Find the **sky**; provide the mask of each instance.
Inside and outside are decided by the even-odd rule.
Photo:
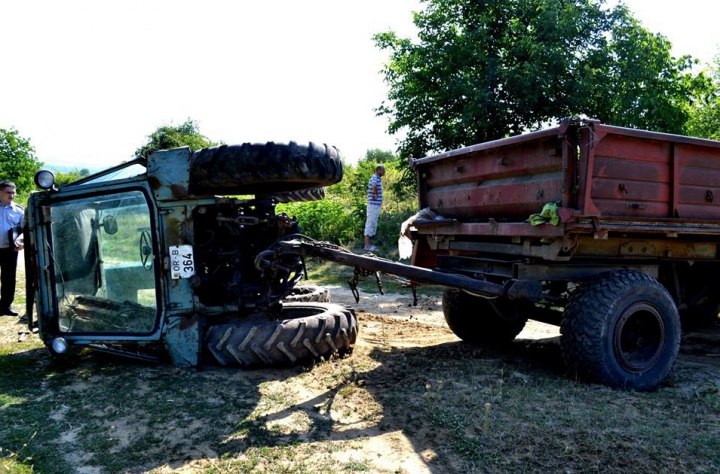
[[[707,64],[713,61],[720,51],[720,31],[717,21],[720,16],[720,1],[716,0],[624,0],[623,2],[642,23],[644,27],[653,32],[662,34],[670,40],[673,45],[672,53],[677,57],[685,55],[689,55]],[[618,0],[608,0],[608,5],[616,5]]]
[[[374,113],[388,94],[381,70],[389,55],[375,47],[372,34],[391,30],[406,38],[416,34],[411,12],[422,8],[421,0],[62,0],[0,0],[0,128],[13,128],[33,145],[38,159],[47,164],[101,168],[128,160],[158,127],[195,120],[204,136],[224,143],[310,141],[337,146],[347,161],[356,162],[369,149],[396,150],[397,139],[387,134],[388,119]],[[689,54],[705,62],[712,61],[720,44],[720,29],[714,25],[720,5],[716,0],[624,0],[626,4],[649,30],[666,35],[674,45],[674,55]]]
[[[415,0],[180,0],[64,1],[0,0],[0,129],[14,127],[22,137],[30,139],[39,160],[48,163],[116,164],[132,158],[133,154],[160,125],[180,124],[189,118],[197,122],[201,133],[212,140],[230,144],[249,142],[320,142],[335,146],[352,162],[363,156],[368,148],[396,149],[395,140],[386,134],[388,120],[376,117],[375,110],[386,97],[387,89],[379,72],[388,55],[376,49],[371,35],[390,29],[405,37],[413,34],[412,12],[420,3]]]

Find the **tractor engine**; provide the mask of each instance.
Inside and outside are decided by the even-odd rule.
[[[192,218],[197,277],[192,284],[201,303],[206,306],[236,306],[240,309],[254,307],[259,304],[268,306],[276,303],[291,290],[295,283],[302,278],[303,262],[297,256],[272,271],[258,269],[255,264],[255,257],[281,238],[298,232],[298,221],[284,213],[275,214],[275,202],[270,196],[252,199],[219,198],[215,205],[195,207]]]

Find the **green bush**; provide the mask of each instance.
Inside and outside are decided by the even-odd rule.
[[[366,217],[366,206],[368,181],[373,174],[377,163],[383,163],[387,173],[383,179],[383,191],[384,199],[378,224],[377,234],[372,239],[372,243],[379,248],[377,254],[391,259],[397,257],[397,242],[402,222],[417,212],[417,198],[414,194],[409,196],[398,193],[394,184],[400,181],[401,175],[399,160],[390,153],[377,150],[369,150],[367,156],[356,164],[345,164],[345,171],[343,181],[327,188],[325,199],[321,201],[281,204],[277,206],[276,213],[284,212],[298,219],[302,233],[315,239],[334,243],[355,251],[362,251],[364,244],[364,228]]]
[[[360,208],[348,206],[339,198],[331,196],[321,201],[281,204],[277,205],[277,213],[283,212],[298,219],[301,233],[317,240],[326,241],[352,249],[361,250],[365,244],[363,235],[366,213],[365,207]],[[388,258],[397,258],[397,242],[402,222],[415,213],[410,204],[389,203],[382,209],[378,224],[377,234],[372,239],[373,244],[379,248],[378,254]]]
[[[331,242],[340,245],[347,244],[362,236],[362,229],[356,215],[352,213],[338,197],[329,196],[322,200],[309,202],[297,202],[277,205],[276,213],[285,212],[290,216],[297,218],[302,233],[314,239]]]

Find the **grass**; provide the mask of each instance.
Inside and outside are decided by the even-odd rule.
[[[473,473],[592,472],[615,473],[708,473],[720,471],[720,361],[712,357],[701,358],[685,348],[681,362],[661,389],[648,393],[624,392],[572,381],[563,370],[557,346],[518,341],[508,346],[489,349],[453,342],[414,345],[407,343],[422,326],[411,322],[361,315],[361,337],[375,336],[372,343],[360,343],[350,358],[322,362],[311,368],[242,371],[217,368],[181,369],[166,365],[149,365],[90,352],[73,353],[62,360],[53,360],[34,336],[17,343],[18,326],[12,318],[0,318],[0,473],[144,473],[163,474],[175,471],[205,473]],[[310,265],[314,282],[344,284],[347,269]],[[17,308],[25,304],[19,287]]]

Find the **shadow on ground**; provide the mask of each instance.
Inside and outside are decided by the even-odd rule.
[[[457,342],[444,342],[418,347],[396,347],[404,331],[389,318],[387,331],[399,331],[384,344],[368,346],[348,359],[323,362],[311,369],[299,367],[273,370],[243,371],[211,367],[194,370],[130,361],[99,353],[84,352],[56,361],[44,350],[36,349],[0,357],[0,395],[3,401],[0,415],[0,443],[4,457],[43,473],[168,472],[275,472],[272,463],[296,467],[298,472],[347,472],[366,469],[372,472],[467,472],[502,465],[487,449],[510,449],[483,439],[489,406],[503,406],[518,419],[526,411],[548,407],[547,397],[570,397],[577,405],[585,398],[630,398],[642,404],[643,394],[619,394],[607,388],[573,383],[564,371],[557,338],[517,340],[509,344],[488,349]],[[686,334],[675,373],[662,390],[681,390],[719,372],[720,325]],[[578,422],[554,412],[546,416],[571,427]],[[558,468],[547,463],[536,468]]]

